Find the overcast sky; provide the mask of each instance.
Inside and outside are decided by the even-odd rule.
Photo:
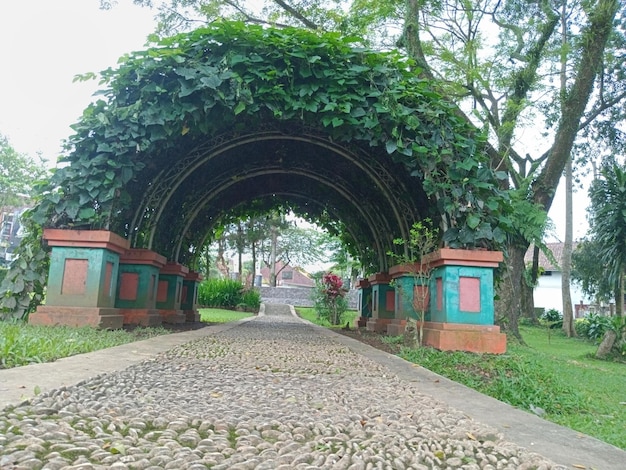
[[[72,83],[74,76],[87,72],[98,72],[116,64],[118,58],[127,52],[143,49],[147,36],[155,29],[151,11],[132,5],[132,0],[120,0],[118,6],[109,11],[99,10],[99,0],[0,0],[0,42],[2,53],[2,70],[0,74],[0,133],[6,136],[17,151],[33,155],[40,151],[50,162],[55,162],[61,147],[61,141],[71,135],[70,125],[75,123],[97,89],[97,81],[82,83]]]
[[[99,0],[0,0],[0,45],[2,52],[2,68],[0,74],[0,133],[7,137],[18,152],[34,155],[39,151],[53,165],[60,152],[62,141],[73,133],[69,126],[76,122],[98,88],[97,82],[73,83],[74,75],[90,72],[96,72],[115,66],[118,58],[128,52],[143,49],[148,35],[156,28],[151,10],[134,6],[131,0],[119,0],[119,4],[110,11],[99,10]],[[585,209],[586,203],[586,191],[581,191],[575,199],[575,238],[582,237],[586,231]],[[562,240],[564,236],[564,205],[561,184],[550,215],[557,225],[556,237]]]

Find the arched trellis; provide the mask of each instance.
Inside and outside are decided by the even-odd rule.
[[[43,225],[57,227],[109,228],[130,238],[134,245],[163,249],[174,259],[185,249],[178,236],[196,245],[204,235],[203,222],[243,202],[233,196],[232,187],[249,197],[267,197],[266,189],[244,192],[239,185],[209,179],[211,174],[271,186],[272,180],[288,174],[309,191],[309,198],[323,202],[321,207],[337,207],[336,214],[356,213],[363,221],[348,217],[350,237],[376,249],[379,270],[387,267],[384,257],[394,237],[405,237],[412,222],[427,215],[441,221],[446,242],[452,246],[486,246],[504,236],[496,222],[507,207],[472,129],[430,83],[419,78],[399,56],[364,50],[334,35],[324,35],[296,30],[277,30],[226,22],[166,40],[147,51],[129,55],[116,70],[102,72],[107,87],[101,100],[88,107],[69,140],[67,165],[58,169],[34,215]],[[280,144],[309,157],[284,169],[272,163],[280,160],[280,152],[270,146]],[[242,165],[241,173],[227,161],[241,159],[240,151],[254,145],[263,150]],[[220,190],[199,190],[207,182]],[[318,161],[311,157],[312,149],[319,153]]]
[[[210,210],[212,201],[229,188],[248,184],[252,178],[258,194],[246,192],[244,197],[253,198],[264,195],[265,187],[262,176],[287,175],[297,181],[310,178],[323,184],[322,192],[327,196],[336,193],[343,203],[347,203],[352,211],[359,213],[372,234],[368,237],[374,244],[381,269],[385,267],[385,255],[389,249],[394,236],[407,236],[409,223],[422,217],[427,199],[417,184],[409,191],[407,178],[392,175],[391,170],[398,166],[389,159],[381,161],[367,155],[360,155],[310,133],[302,135],[287,135],[275,131],[259,134],[250,134],[233,139],[209,150],[194,149],[189,158],[182,158],[176,166],[158,176],[133,218],[145,223],[135,225],[147,232],[145,247],[159,249],[178,261],[182,242],[189,228],[201,210]],[[247,146],[253,145],[256,150],[265,142],[289,142],[295,151],[303,145],[313,146],[316,161],[304,160],[300,155],[287,165],[288,155],[274,155],[270,149],[264,149],[267,155],[262,158],[235,157],[228,153],[238,149],[245,154]],[[163,235],[166,229],[178,233],[176,245],[154,244],[156,232]],[[175,210],[169,210],[169,218],[163,215],[172,196],[178,192],[183,192],[183,199],[173,204]],[[332,160],[332,165],[324,162],[319,153],[322,148]],[[237,205],[241,190],[231,196],[232,204]],[[208,178],[193,180],[192,175],[209,174]],[[341,174],[338,159],[345,160]],[[216,163],[219,158],[227,161],[228,165]],[[328,205],[332,203],[332,198],[326,197]],[[191,244],[198,246],[199,241],[195,240]],[[309,197],[314,197],[314,191],[310,191]],[[141,221],[141,215],[150,214]],[[281,190],[274,187],[272,193]]]

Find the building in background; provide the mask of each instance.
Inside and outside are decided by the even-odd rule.
[[[28,208],[19,208],[2,211],[0,214],[0,266],[8,266],[14,258],[14,253],[21,240],[25,235],[23,227],[20,222],[22,215]]]
[[[535,308],[540,308],[546,311],[552,309],[563,312],[562,292],[562,280],[561,263],[563,248],[563,243],[546,243],[546,246],[552,254],[554,259],[552,260],[542,251],[540,251],[539,258],[539,263],[540,273],[537,285],[534,290],[534,304]],[[583,317],[590,303],[590,299],[585,296],[580,286],[575,283],[570,284],[572,304],[572,308],[576,317]],[[534,246],[531,246],[526,253],[525,258],[526,267],[532,265]],[[573,249],[577,248],[575,242]]]

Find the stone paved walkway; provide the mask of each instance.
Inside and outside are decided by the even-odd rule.
[[[434,387],[445,385],[448,392],[474,396],[464,388],[426,373],[415,374],[416,369],[405,362],[294,318],[288,305],[268,305],[263,316],[171,348],[148,360],[45,393],[15,408],[9,407],[0,413],[0,470],[31,469],[312,469],[565,469],[578,462],[574,456],[562,466],[505,439],[497,426],[487,425],[429,395]],[[594,468],[612,470],[620,451],[602,463],[599,454]],[[534,434],[556,427],[534,428]],[[600,449],[611,449],[600,442]]]

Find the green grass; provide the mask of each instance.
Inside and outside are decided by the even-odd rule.
[[[35,363],[52,362],[61,358],[112,347],[169,333],[176,330],[169,330],[162,327],[136,328],[129,330],[99,330],[89,327],[78,328],[63,326],[46,326],[32,325],[21,322],[10,322],[0,321],[0,369],[17,367]],[[221,323],[235,321],[253,315],[249,313],[219,309],[200,309],[202,321],[210,323]]]
[[[344,325],[349,321],[351,325],[353,325],[359,313],[355,310],[350,310],[346,311],[342,317],[343,321],[338,325],[331,325],[327,320],[318,318],[316,310],[312,307],[296,307],[295,309],[300,317],[318,325],[330,328],[336,328]]]
[[[254,315],[254,313],[223,309],[211,308],[202,308],[198,310],[200,311],[201,321],[211,323],[224,323],[233,321],[237,321]]]
[[[626,363],[600,361],[593,358],[597,346],[587,341],[565,337],[560,331],[548,333],[544,328],[521,327],[521,332],[528,346],[523,346],[512,341],[508,345],[507,353],[503,355],[482,355],[459,352],[441,352],[429,348],[413,349],[403,348],[401,356],[426,368],[517,407],[527,410],[537,407],[545,410],[544,418],[625,449],[626,445],[626,403]]]
[[[62,326],[47,326],[31,325],[19,322],[8,322],[0,321],[0,368],[10,368],[35,363],[51,362],[60,358],[125,344],[131,342],[169,333],[166,329],[160,327],[154,328],[139,328],[132,331],[120,330],[98,330],[88,327],[77,328]]]

